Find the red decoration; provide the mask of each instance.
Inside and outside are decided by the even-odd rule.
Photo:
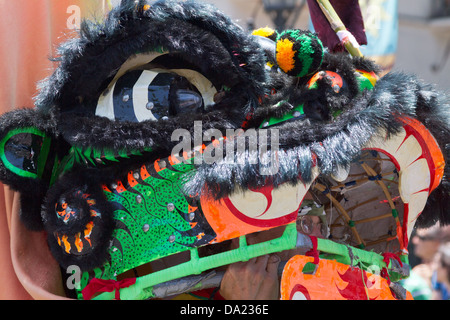
[[[108,280],[93,278],[89,283],[82,291],[83,299],[86,300],[90,300],[94,294],[101,292],[111,292],[115,291],[115,299],[120,301],[120,289],[128,287],[136,283],[136,278],[132,278],[126,279],[120,281],[112,280]]]

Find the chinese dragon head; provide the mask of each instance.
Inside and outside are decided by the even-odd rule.
[[[134,269],[133,283],[121,290],[123,298],[140,299],[153,298],[152,288],[157,285],[275,250],[275,245],[229,255],[199,257],[199,249],[252,233],[295,223],[306,195],[325,210],[329,231],[318,249],[325,252],[327,242],[381,255],[392,254],[406,264],[408,240],[415,225],[425,226],[437,222],[448,223],[450,216],[446,207],[449,200],[448,166],[450,110],[445,96],[411,75],[392,72],[380,78],[378,67],[368,59],[328,52],[316,35],[302,30],[287,30],[279,33],[265,29],[249,34],[211,5],[189,1],[123,1],[101,22],[83,21],[78,37],[63,43],[58,52],[58,66],[52,75],[40,83],[34,109],[16,109],[0,117],[0,180],[20,194],[21,220],[28,229],[46,233],[50,251],[63,270],[75,265],[83,272],[75,296],[83,299],[83,290],[96,280],[121,281]],[[191,259],[181,268],[142,272],[147,264],[188,251]],[[242,137],[250,142],[242,150],[234,142]],[[304,297],[312,295],[303,286],[301,291]]]

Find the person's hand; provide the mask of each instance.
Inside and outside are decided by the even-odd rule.
[[[227,300],[274,300],[279,299],[279,289],[278,267],[280,260],[279,255],[273,254],[250,259],[248,262],[239,262],[229,265],[221,282],[220,291],[221,296]]]

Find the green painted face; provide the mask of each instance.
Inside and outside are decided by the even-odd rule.
[[[204,235],[206,231],[198,207],[194,206],[195,199],[183,195],[180,184],[183,172],[194,169],[190,165],[180,164],[170,168],[163,168],[158,172],[153,168],[149,170],[143,166],[140,171],[131,175],[126,188],[122,185],[114,185],[109,187],[104,187],[104,192],[108,201],[115,204],[114,217],[117,227],[113,233],[113,245],[109,250],[113,263],[111,267],[111,273],[120,273],[147,262],[208,243],[214,238],[213,234]]]
[[[113,216],[115,227],[111,239],[111,244],[108,249],[108,262],[91,272],[86,272],[83,277],[82,288],[93,278],[114,279],[119,275],[129,270],[158,259],[204,245],[214,241],[215,235],[199,208],[195,198],[184,194],[181,189],[184,174],[195,169],[191,163],[169,163],[165,161],[158,161],[149,165],[144,165],[137,169],[129,172],[126,181],[118,181],[108,186],[103,186],[103,192],[107,201],[114,207]]]
[[[51,140],[43,131],[33,127],[26,128],[19,128],[9,131],[0,142],[0,154],[1,160],[7,169],[18,176],[25,178],[37,179],[41,179],[43,176],[49,152]]]

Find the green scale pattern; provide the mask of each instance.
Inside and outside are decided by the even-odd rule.
[[[145,167],[150,175],[144,179],[137,179],[137,184],[131,187],[129,183],[124,182],[117,183],[118,187],[114,188],[110,186],[104,189],[105,198],[116,207],[112,215],[116,223],[109,250],[110,260],[102,267],[83,274],[81,288],[85,287],[90,279],[94,278],[109,279],[117,279],[117,275],[143,264],[208,243],[214,240],[215,236],[198,208],[193,213],[193,218],[189,213],[189,199],[181,190],[183,174],[194,169],[194,165],[180,163],[173,166],[169,165],[157,173],[152,164]],[[173,210],[169,210],[168,204],[173,204]],[[194,228],[191,222],[197,222]]]

